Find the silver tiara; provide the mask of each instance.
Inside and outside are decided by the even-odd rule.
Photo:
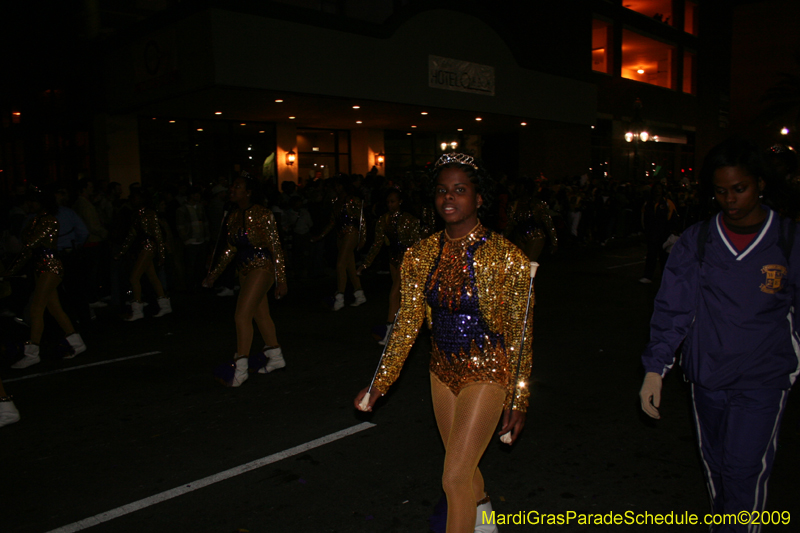
[[[473,157],[465,154],[452,152],[443,154],[436,163],[434,169],[452,163],[461,164],[471,166],[478,171],[478,167],[475,163]]]

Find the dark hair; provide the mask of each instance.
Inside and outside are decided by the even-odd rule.
[[[461,170],[475,187],[476,193],[480,195],[483,201],[478,210],[478,216],[482,221],[492,213],[492,206],[494,202],[495,184],[480,161],[475,160],[476,168],[471,165],[453,162],[442,165],[434,168],[431,177],[432,177],[431,184],[434,192],[439,177],[442,171],[446,169],[454,169]]]
[[[732,137],[712,148],[705,158],[700,175],[701,195],[706,198],[712,198],[714,194],[713,178],[716,171],[726,167],[737,167],[743,170],[745,174],[753,177],[755,181],[763,180],[766,185],[764,191],[765,203],[780,211],[784,211],[780,207],[786,199],[785,185],[782,179],[777,179],[772,166],[765,161],[764,152],[753,142],[747,139],[738,137]]]
[[[250,198],[251,203],[263,205],[266,199],[266,195],[261,184],[255,180],[248,176],[239,176],[234,179],[234,182],[239,179],[243,180],[245,186],[245,190],[251,193]]]

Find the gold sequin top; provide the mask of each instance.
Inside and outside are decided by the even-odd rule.
[[[237,272],[241,275],[246,275],[254,269],[265,269],[275,272],[278,283],[286,283],[284,257],[278,233],[277,224],[272,212],[261,204],[255,204],[244,210],[237,208],[228,216],[227,227],[226,247],[222,253],[217,265],[211,272],[211,276],[215,279],[222,273],[230,262],[235,259]]]
[[[420,240],[420,224],[417,218],[405,212],[399,211],[395,213],[386,213],[380,217],[376,225],[374,242],[368,253],[363,265],[367,269],[376,258],[385,240],[388,240],[390,251],[390,261],[395,266],[400,266],[405,251]]]
[[[24,246],[20,256],[6,274],[10,276],[17,274],[24,265],[33,257],[33,262],[34,271],[38,274],[49,272],[64,278],[64,268],[57,251],[57,244],[59,225],[56,215],[37,215],[28,226],[23,230],[22,235]]]
[[[510,236],[516,233],[516,237],[523,241],[546,237],[544,232],[550,240],[551,245],[555,247],[558,243],[557,233],[546,203],[535,199],[529,200],[518,200],[513,204],[509,218],[509,224],[506,230],[506,235]]]
[[[318,238],[322,238],[335,228],[339,237],[357,233],[361,242],[366,238],[366,226],[364,222],[362,206],[363,206],[363,201],[356,197],[335,199],[332,210],[331,217],[329,222],[319,235]]]
[[[118,255],[123,255],[134,245],[137,254],[143,251],[148,251],[153,253],[157,264],[163,263],[165,259],[165,242],[157,214],[154,210],[145,207],[141,207],[134,216],[134,218],[127,236]]]
[[[523,412],[527,409],[529,394],[528,385],[532,361],[532,300],[525,337],[525,346],[520,346],[530,278],[530,264],[522,252],[503,237],[480,225],[464,238],[451,241],[443,231],[421,241],[406,252],[401,269],[401,306],[373,387],[384,394],[398,376],[425,316],[432,332],[431,372],[456,394],[466,385],[477,382],[501,383],[507,390],[505,408],[509,408],[513,400],[513,409]]]

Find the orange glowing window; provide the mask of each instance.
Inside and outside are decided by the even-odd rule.
[[[684,31],[693,35],[697,35],[697,14],[698,6],[696,2],[685,0],[684,23]]]
[[[592,24],[592,70],[605,73],[610,73],[610,57],[612,34],[612,27],[610,23],[597,19],[593,19]]]
[[[622,39],[622,64],[621,77],[671,89],[675,88],[675,70],[674,66],[675,46],[650,38],[629,30],[623,30]]]
[[[696,94],[695,76],[696,68],[696,54],[689,52],[684,52],[683,65],[683,73],[682,92],[690,94]]]
[[[669,25],[674,25],[674,19],[672,11],[672,0],[623,0],[623,7],[627,8],[631,10]]]

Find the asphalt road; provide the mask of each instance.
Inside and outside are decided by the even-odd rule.
[[[444,453],[432,413],[427,372],[429,340],[422,332],[398,382],[371,416],[354,411],[351,400],[370,380],[381,351],[369,331],[385,319],[389,278],[375,273],[363,276],[368,303],[334,313],[325,306],[334,284],[332,278],[290,283],[290,296],[271,305],[288,368],[269,375],[254,375],[239,389],[224,388],[212,379],[211,370],[234,352],[233,298],[220,298],[209,292],[173,295],[174,314],[127,324],[107,312],[83,332],[89,351],[69,361],[45,357],[41,363],[24,370],[2,369],[2,378],[22,414],[22,421],[0,429],[0,533],[40,533],[54,531],[127,532],[421,532],[429,531],[427,520],[441,495],[440,479]],[[707,513],[708,499],[695,446],[686,387],[677,371],[665,383],[661,422],[650,421],[640,413],[637,394],[641,378],[639,355],[647,339],[649,318],[657,285],[640,285],[644,247],[632,245],[607,249],[574,248],[542,261],[536,284],[533,389],[526,430],[513,449],[494,440],[480,464],[497,513],[556,513]],[[795,480],[799,471],[798,398],[790,398],[770,487],[769,510],[788,511],[800,523],[800,511]],[[574,521],[567,525],[501,525],[500,532],[527,531],[580,532],[599,529]],[[603,525],[603,529],[626,531],[706,531],[704,526]],[[3,340],[24,338],[26,331],[3,318]],[[794,526],[771,526],[763,531],[792,531]]]

